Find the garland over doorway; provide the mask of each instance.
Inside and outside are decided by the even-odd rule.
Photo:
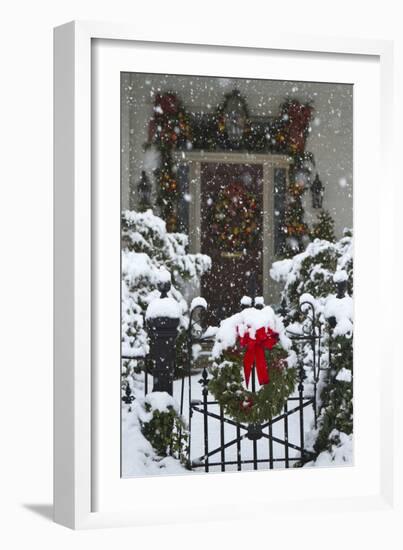
[[[264,118],[250,116],[246,100],[237,89],[224,96],[223,102],[211,113],[198,113],[187,111],[178,96],[172,92],[156,94],[152,119],[150,120],[147,147],[156,147],[160,156],[159,166],[156,171],[157,185],[157,198],[156,203],[162,217],[166,222],[168,231],[174,232],[178,230],[178,206],[180,195],[173,155],[174,151],[202,150],[207,151],[240,151],[288,155],[290,159],[289,181],[286,196],[284,223],[281,229],[284,235],[284,247],[280,252],[280,256],[291,256],[305,248],[310,239],[310,231],[304,220],[304,210],[302,202],[302,195],[310,185],[314,159],[313,154],[305,150],[306,140],[309,133],[313,107],[310,103],[304,104],[295,99],[288,99],[281,105],[278,116]]]

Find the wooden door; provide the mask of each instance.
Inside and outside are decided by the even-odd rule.
[[[248,283],[251,272],[255,274],[258,294],[262,295],[263,239],[263,165],[212,163],[201,163],[201,251],[212,258],[212,270],[202,278],[202,293],[209,305],[209,323],[214,324],[240,310],[240,300],[248,291]]]

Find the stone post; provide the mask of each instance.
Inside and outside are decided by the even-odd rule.
[[[169,393],[172,397],[176,352],[176,345],[177,331],[181,315],[179,303],[172,298],[168,297],[171,284],[169,280],[164,280],[157,286],[161,293],[160,297],[152,301],[149,305],[146,312],[146,318],[150,339],[150,357],[153,363],[153,392],[159,391]]]

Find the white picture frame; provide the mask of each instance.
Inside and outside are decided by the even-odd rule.
[[[157,36],[129,25],[83,22],[72,22],[55,29],[54,52],[55,104],[55,306],[54,487],[55,521],[72,528],[83,528],[177,522],[178,512],[182,521],[259,517],[275,511],[279,502],[292,514],[298,514],[302,506],[316,515],[326,506],[333,510],[377,511],[386,509],[393,513],[394,487],[393,416],[396,412],[388,386],[393,377],[395,356],[392,347],[384,352],[380,377],[380,344],[371,340],[368,298],[370,292],[375,307],[387,312],[392,308],[386,291],[395,285],[393,270],[372,269],[372,281],[365,278],[366,272],[394,252],[393,226],[390,210],[394,195],[392,162],[393,78],[393,45],[386,41],[300,36],[270,33],[267,37],[256,37],[251,30],[235,40],[214,36],[213,30],[190,38],[183,30],[171,43],[170,36]],[[363,443],[354,468],[305,471],[295,484],[297,472],[245,473],[234,481],[232,474],[214,475],[208,480],[202,476],[120,480],[116,476],[119,447],[120,426],[116,424],[116,399],[113,392],[120,384],[111,371],[104,377],[106,360],[116,358],[116,341],[120,332],[116,295],[106,300],[120,266],[109,261],[113,256],[119,264],[120,250],[114,238],[105,237],[116,233],[116,216],[104,216],[117,203],[116,187],[100,194],[97,189],[98,178],[115,177],[120,143],[110,154],[110,164],[100,167],[93,153],[111,145],[104,137],[108,134],[116,139],[116,104],[106,118],[98,118],[99,102],[113,100],[116,89],[107,87],[109,75],[129,67],[132,59],[136,59],[137,69],[169,73],[181,63],[188,63],[190,74],[211,74],[213,58],[232,54],[254,59],[253,75],[262,74],[256,62],[257,56],[272,55],[273,66],[284,67],[294,55],[294,68],[302,58],[313,63],[319,56],[317,81],[331,78],[324,68],[333,63],[335,76],[338,68],[359,57],[363,70],[356,75],[350,66],[351,82],[362,86],[362,103],[354,103],[358,143],[367,145],[373,163],[371,169],[363,167],[364,149],[354,151],[355,177],[355,224],[358,228],[357,251],[360,260],[355,284],[359,290],[355,305],[359,322],[355,347],[356,382],[366,388],[358,401],[357,422],[362,423]],[[375,106],[370,119],[381,141],[367,139],[362,121],[365,97],[371,90],[372,79]],[[247,513],[235,496],[248,493],[248,504],[259,503],[259,513],[249,505]],[[174,500],[169,507],[154,500],[159,492],[169,492]],[[366,461],[370,429],[374,431],[376,443],[371,455],[373,462]],[[372,401],[378,404],[372,426],[364,423]],[[209,503],[209,492],[219,484],[221,490],[214,503]],[[270,476],[270,492],[259,492],[264,476]],[[376,186],[380,165],[384,176],[381,195]],[[141,505],[130,500],[133,491],[143,496]],[[99,82],[105,85],[102,99],[95,95]],[[362,183],[375,192],[366,201]],[[365,250],[364,232],[373,244],[371,251]],[[124,56],[131,44],[143,50]],[[169,59],[154,54],[170,47]],[[99,221],[109,218],[109,224],[102,229]],[[182,495],[189,495],[189,500],[181,508]],[[190,496],[197,491],[199,502],[192,502]],[[103,40],[114,46],[102,51]],[[113,334],[109,340],[101,339],[102,334]],[[175,53],[183,52],[181,61],[176,60]],[[99,246],[101,230],[103,238],[101,250]],[[301,74],[294,69],[295,81]],[[366,205],[358,212],[357,203]],[[323,489],[328,482],[329,496]],[[364,363],[370,378],[363,372]]]

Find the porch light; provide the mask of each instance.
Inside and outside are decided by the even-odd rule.
[[[146,171],[143,170],[141,173],[141,177],[137,185],[138,201],[138,211],[145,211],[151,207],[151,183],[147,175]]]
[[[314,209],[318,209],[322,208],[324,192],[324,187],[320,179],[319,178],[318,174],[316,174],[315,178],[311,185],[312,202],[312,206]]]

